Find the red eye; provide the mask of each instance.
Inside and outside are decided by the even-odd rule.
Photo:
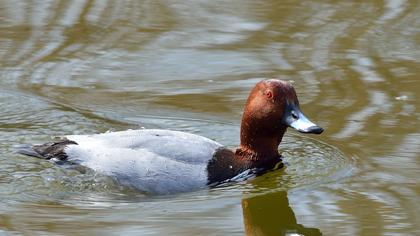
[[[272,92],[270,91],[265,91],[265,93],[264,93],[266,97],[271,99],[273,96]]]

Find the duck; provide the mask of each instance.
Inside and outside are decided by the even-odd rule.
[[[44,159],[58,164],[69,163],[89,168],[96,172],[109,176],[119,184],[140,190],[147,193],[166,194],[191,191],[203,188],[207,188],[234,180],[238,176],[251,173],[255,176],[283,167],[282,157],[279,153],[279,146],[288,127],[293,128],[302,133],[322,134],[324,129],[310,121],[301,111],[295,89],[291,83],[276,79],[266,79],[257,83],[250,93],[244,107],[240,129],[240,145],[235,149],[230,149],[215,141],[208,138],[186,132],[158,129],[149,129],[129,130],[87,135],[68,135],[53,141],[41,144],[28,144],[21,146],[17,152],[24,155]]]

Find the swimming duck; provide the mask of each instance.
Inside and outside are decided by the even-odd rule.
[[[59,163],[66,162],[87,167],[103,174],[108,175],[115,179],[118,183],[151,193],[156,193],[160,194],[189,191],[226,182],[247,171],[252,171],[257,174],[262,174],[277,167],[281,166],[281,156],[278,151],[278,147],[287,128],[291,127],[303,133],[310,133],[319,134],[323,132],[322,128],[309,121],[300,110],[297,95],[292,85],[284,81],[273,79],[258,82],[249,94],[243,113],[240,132],[240,146],[235,150],[231,150],[212,140],[198,135],[177,131],[154,129],[131,130],[89,135],[72,135],[66,136],[57,141],[38,145],[28,145],[18,150],[19,153],[44,159]]]

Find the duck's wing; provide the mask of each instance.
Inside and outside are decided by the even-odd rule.
[[[193,164],[206,163],[211,159],[214,152],[221,144],[207,138],[198,135],[177,131],[153,129],[144,129],[142,130],[131,130],[91,135],[78,135],[66,136],[67,139],[76,142],[82,148],[87,149],[100,155],[101,150],[111,150],[124,149],[139,153],[136,158],[141,158],[143,153],[146,151],[153,154],[173,160]]]

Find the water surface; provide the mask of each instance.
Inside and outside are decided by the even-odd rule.
[[[166,235],[276,235],[296,232],[305,235],[419,235],[420,159],[419,86],[420,62],[420,6],[416,1],[386,0],[365,2],[285,1],[103,1],[0,1],[0,199],[0,234],[62,235]],[[46,141],[53,137],[68,134],[85,134],[139,128],[160,128],[186,131],[205,136],[232,147],[239,143],[239,124],[243,105],[252,86],[263,78],[279,78],[293,82],[298,93],[303,112],[326,130],[321,136],[302,136],[290,130],[280,148],[288,164],[286,168],[249,181],[217,188],[166,196],[153,196],[120,186],[111,179],[88,170],[83,171],[55,166],[51,163],[13,154],[13,146],[21,143]]]

